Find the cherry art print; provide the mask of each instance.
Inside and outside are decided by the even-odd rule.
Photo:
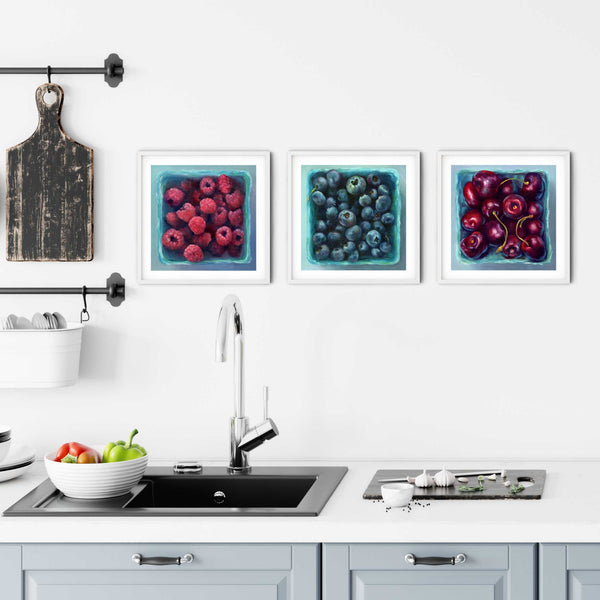
[[[478,155],[465,152],[441,153],[440,162],[440,276],[442,281],[497,283],[566,283],[569,279],[569,158],[566,152],[545,152],[485,153]]]

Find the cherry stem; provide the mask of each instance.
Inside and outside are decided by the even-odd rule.
[[[308,196],[307,201],[310,201],[312,194],[318,189],[316,185],[311,191]]]
[[[520,179],[518,178],[512,177],[514,178],[508,178],[502,181],[498,186],[499,187],[504,183],[508,181],[514,180],[515,181],[520,181]],[[523,184],[528,185],[529,183],[529,181],[523,181]]]
[[[498,216],[497,212],[493,210],[493,215],[496,219],[501,225],[505,231],[505,238],[503,244],[498,248],[496,252],[498,252],[502,251],[507,242],[508,237],[509,233],[507,228]]]
[[[527,245],[528,245],[525,239],[521,238],[519,235],[519,228],[522,224],[522,223],[528,219],[533,218],[533,215],[529,215],[520,219],[519,220],[516,225],[515,230],[516,237],[523,243]]]

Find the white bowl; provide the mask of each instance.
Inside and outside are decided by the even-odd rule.
[[[5,459],[8,454],[11,444],[11,439],[9,439],[3,442],[0,442],[0,464]]]
[[[93,499],[108,498],[123,495],[130,491],[142,478],[148,462],[148,455],[132,460],[109,463],[89,463],[83,464],[54,462],[55,453],[47,453],[45,457],[45,464],[48,475],[53,484],[66,496],[73,498],[86,499]]]
[[[384,502],[387,507],[402,507],[407,506],[413,497],[414,489],[414,485],[407,483],[389,483],[381,486],[381,491]]]

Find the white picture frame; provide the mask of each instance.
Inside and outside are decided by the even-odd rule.
[[[438,156],[438,277],[439,283],[474,284],[569,284],[570,278],[570,151],[533,150],[529,151],[461,151],[439,151]],[[494,250],[491,244],[480,258],[470,259],[460,248],[460,241],[470,233],[461,226],[461,211],[469,210],[461,182],[480,170],[496,171],[502,176],[515,175],[504,180],[515,180],[514,194],[520,191],[526,202],[535,201],[542,206],[543,236],[546,252],[542,260],[531,260],[522,251],[516,259],[504,260],[502,243]],[[523,191],[523,183],[527,172],[540,172],[544,179],[544,191],[539,198],[528,198]],[[501,213],[501,220],[507,220],[505,244],[513,225],[521,231],[520,219],[512,225],[506,215]],[[503,204],[502,194],[498,193],[497,199]]]
[[[288,159],[288,282],[295,284],[415,284],[420,283],[420,155],[418,151],[332,151],[289,151]],[[314,173],[340,169],[344,177],[350,177],[353,169],[363,175],[371,171],[380,172],[384,178],[389,176],[394,183],[393,208],[399,212],[396,216],[397,230],[389,235],[392,245],[397,244],[392,251],[393,257],[378,264],[379,258],[360,260],[351,265],[346,258],[339,263],[328,261],[324,265],[312,255],[309,243],[315,218],[308,203],[310,194],[309,179]]]
[[[140,150],[138,155],[138,281],[142,284],[237,284],[268,284],[270,280],[270,153],[266,151],[202,150]],[[203,251],[204,258],[199,262],[191,263],[174,251],[161,248],[162,228],[168,227],[160,213],[161,193],[159,186],[173,175],[175,182],[178,176],[191,178],[197,186],[196,177],[216,176],[220,173],[230,173],[234,181],[239,181],[240,189],[244,187],[243,223],[240,227],[244,231],[243,252],[241,256],[229,257],[228,248],[222,256],[212,255],[209,248]],[[207,218],[207,231],[210,226],[211,218]]]

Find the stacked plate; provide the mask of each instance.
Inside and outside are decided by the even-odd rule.
[[[48,475],[53,484],[66,496],[73,498],[88,499],[108,498],[122,495],[130,491],[142,478],[148,462],[148,455],[136,459],[119,462],[105,463],[65,463],[53,461],[55,453],[48,453],[45,457],[45,464]]]
[[[5,458],[0,463],[0,482],[9,480],[18,477],[27,471],[35,461],[35,450],[28,446],[17,444],[13,444]]]
[[[4,330],[25,329],[39,329],[43,330],[52,329],[63,329],[67,328],[67,321],[59,312],[54,313],[46,312],[44,313],[35,313],[31,320],[26,317],[11,314],[6,317],[0,318],[0,324]]]

